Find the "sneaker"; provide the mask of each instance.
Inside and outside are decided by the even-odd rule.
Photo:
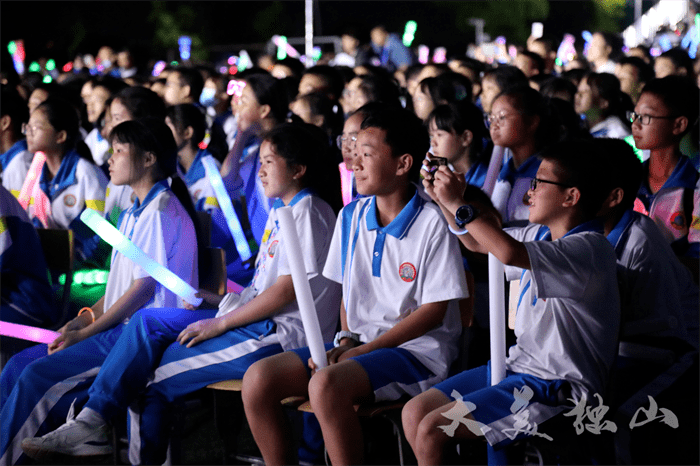
[[[112,453],[112,447],[109,434],[109,428],[106,424],[98,427],[92,426],[83,421],[71,419],[56,430],[41,437],[26,438],[22,442],[21,447],[25,454],[34,459],[41,459],[54,454],[61,454],[73,456],[87,456],[106,455]]]

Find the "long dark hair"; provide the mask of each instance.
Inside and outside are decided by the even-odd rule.
[[[192,104],[178,104],[167,108],[166,117],[170,119],[172,123],[179,132],[183,132],[188,127],[192,127],[193,134],[189,142],[192,148],[196,149],[199,143],[204,139],[206,130],[206,122],[204,114],[196,107]]]
[[[136,120],[129,120],[121,123],[113,128],[109,136],[110,146],[117,142],[132,145],[136,157],[144,157],[148,151],[155,156],[158,170],[157,182],[170,177],[172,181],[170,186],[172,191],[186,210],[194,225],[198,244],[201,244],[202,234],[201,227],[190,195],[186,185],[176,172],[177,162],[177,147],[171,130],[162,120],[151,117]]]
[[[626,117],[626,112],[633,109],[634,105],[630,97],[621,91],[619,79],[612,74],[608,73],[590,73],[585,77],[589,86],[597,92],[600,97],[608,102],[608,107],[602,111],[605,117],[613,115],[618,117],[629,129],[631,125],[629,121]]]
[[[284,121],[288,110],[288,100],[282,83],[268,73],[256,73],[245,77],[246,84],[249,85],[260,105],[269,105],[271,110],[271,117],[278,123]]]
[[[306,171],[302,181],[306,187],[312,188],[319,196],[328,203],[337,215],[342,206],[340,180],[337,166],[329,153],[330,147],[326,133],[321,129],[313,125],[304,123],[285,123],[277,126],[263,135],[261,140],[270,142],[274,148],[276,154],[283,158],[290,167],[297,165],[306,167]]]
[[[484,160],[488,163],[489,155],[484,152],[484,139],[488,137],[488,131],[485,126],[482,112],[470,101],[463,100],[463,101],[447,104],[437,106],[431,113],[426,120],[427,126],[433,120],[438,129],[457,134],[462,134],[465,130],[469,130],[473,136],[469,154],[469,160],[470,164],[474,164]]]

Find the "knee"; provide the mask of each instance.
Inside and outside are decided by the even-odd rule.
[[[333,405],[338,402],[344,393],[342,385],[337,375],[337,371],[333,370],[329,367],[315,373],[309,383],[309,399],[315,410],[327,404]]]
[[[403,428],[408,441],[412,444],[415,439],[417,430],[420,423],[424,416],[422,407],[420,402],[416,397],[407,402],[402,410],[401,415]]]
[[[270,369],[265,359],[254,363],[245,372],[242,382],[242,398],[245,405],[257,404],[261,400],[269,399],[273,397],[273,388],[275,383],[274,378],[270,376]]]

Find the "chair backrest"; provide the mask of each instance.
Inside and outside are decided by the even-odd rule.
[[[220,248],[208,248],[199,248],[199,287],[216,294],[221,295],[226,294],[227,277],[226,268],[225,251]]]
[[[211,242],[212,220],[211,216],[208,212],[204,211],[196,211],[201,230],[200,249],[205,247],[207,248],[211,247]]]
[[[73,231],[61,229],[37,229],[37,231],[45,258],[48,269],[53,272],[54,271],[60,274],[65,273],[67,274],[73,271],[75,251]]]

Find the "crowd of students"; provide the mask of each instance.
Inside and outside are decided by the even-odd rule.
[[[403,429],[419,464],[443,464],[455,439],[482,437],[499,449],[528,434],[506,435],[524,415],[511,407],[524,392],[529,423],[541,424],[595,394],[610,394],[611,380],[624,373],[626,383],[637,388],[669,367],[618,353],[621,341],[671,351],[677,359],[691,354],[697,368],[700,183],[698,171],[698,87],[691,67],[653,66],[650,56],[611,60],[612,43],[598,32],[584,68],[557,71],[548,65],[553,45],[542,39],[530,41],[513,64],[490,65],[460,56],[443,64],[411,65],[411,59],[384,29],[373,31],[373,48],[380,64],[354,63],[357,53],[336,65],[321,64],[306,69],[290,57],[225,78],[208,67],[168,67],[148,83],[129,77],[75,75],[59,84],[41,84],[26,78],[16,86],[3,85],[0,116],[2,321],[38,326],[61,325],[56,341],[15,352],[3,337],[3,368],[0,380],[1,465],[21,463],[59,453],[83,457],[111,452],[110,423],[128,414],[131,463],[162,464],[166,459],[172,403],[214,382],[243,378],[242,398],[252,434],[267,464],[289,464],[299,461],[280,401],[291,396],[308,396],[332,464],[363,463],[362,430],[354,406],[360,403],[409,399],[402,411]],[[197,289],[199,284],[198,253],[204,243],[226,250],[227,276],[244,289],[221,296],[200,289],[203,304],[197,310],[117,251],[112,251],[79,217],[86,208],[98,211],[147,255]],[[51,301],[52,291],[36,236],[38,227],[74,230],[79,268],[106,265],[110,271],[103,298],[65,320]],[[491,388],[487,352],[488,305],[485,253],[505,263],[507,280],[520,280],[512,290],[515,316],[504,381]],[[277,208],[291,207],[330,365],[317,371],[307,348]],[[255,258],[241,258],[201,159],[213,155]],[[25,210],[17,201],[36,153],[47,157]],[[460,403],[472,407],[450,436],[448,412]],[[202,238],[201,211],[211,214],[211,238]],[[460,346],[462,333],[471,332],[472,344]],[[678,50],[659,58],[675,64]]]

